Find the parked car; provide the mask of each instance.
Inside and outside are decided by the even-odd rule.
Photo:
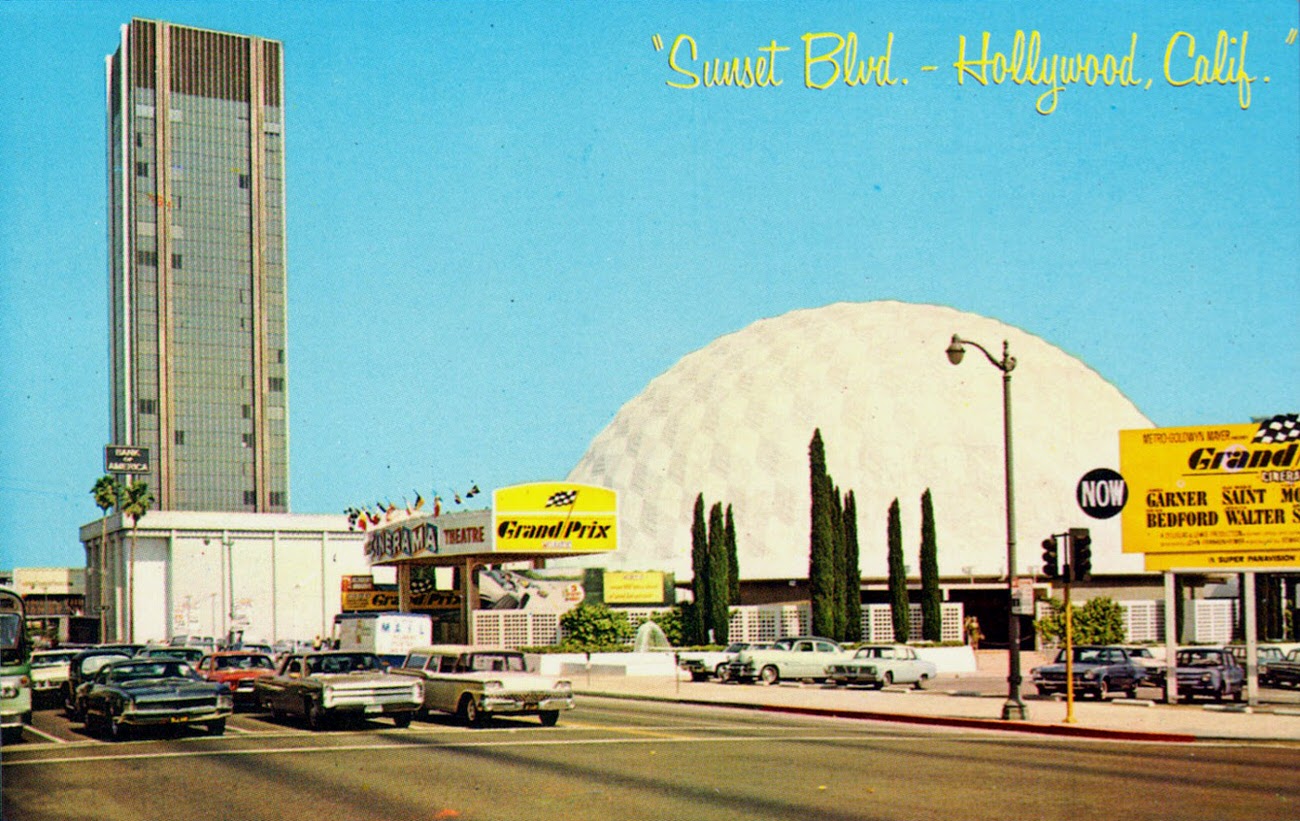
[[[1270,663],[1270,677],[1272,685],[1279,687],[1283,686],[1300,687],[1300,647],[1288,652],[1282,660]]]
[[[276,671],[276,666],[271,656],[263,653],[239,651],[220,651],[202,658],[196,668],[200,675],[210,681],[225,683],[231,689],[235,702],[235,706],[256,704],[255,695],[255,683],[257,679],[274,675]]]
[[[106,664],[97,671],[93,680],[84,686],[82,709],[86,729],[114,740],[124,739],[133,727],[157,725],[204,724],[210,735],[221,735],[225,732],[226,718],[232,713],[233,701],[227,685],[205,681],[183,660],[171,658],[136,658]]]
[[[1090,694],[1099,699],[1104,699],[1113,691],[1123,691],[1128,698],[1135,698],[1138,685],[1145,680],[1146,668],[1135,663],[1127,648],[1119,646],[1104,646],[1086,645],[1073,647],[1073,691],[1078,695]],[[1066,651],[1063,647],[1058,653],[1053,663],[1032,669],[1031,676],[1040,697],[1067,691],[1066,665]]]
[[[1156,658],[1149,647],[1141,646],[1124,646],[1131,659],[1142,671],[1143,675],[1140,684],[1146,684],[1158,686],[1163,686],[1163,678],[1167,667],[1164,661]]]
[[[1242,701],[1245,682],[1245,671],[1229,649],[1208,647],[1180,648],[1176,654],[1178,698],[1189,701],[1196,695],[1210,696],[1219,702],[1230,696],[1235,701]]]
[[[1257,676],[1260,683],[1271,686],[1275,684],[1272,669],[1274,664],[1284,661],[1285,655],[1280,648],[1273,646],[1257,646],[1256,650],[1257,666]],[[1241,666],[1245,667],[1247,655],[1247,648],[1243,645],[1230,645],[1228,648],[1233,654]]]
[[[59,699],[67,685],[70,661],[81,651],[77,649],[59,649],[32,652],[30,660],[32,689],[34,702],[43,702]]]
[[[859,647],[849,659],[831,664],[826,671],[829,680],[842,687],[851,684],[866,685],[879,689],[895,683],[911,683],[917,689],[923,688],[925,682],[937,675],[937,668],[934,663],[920,658],[913,647],[899,644],[880,645],[874,644]]]
[[[423,692],[419,682],[389,672],[380,658],[372,653],[339,651],[286,655],[274,675],[255,679],[254,697],[257,704],[270,711],[277,720],[292,714],[303,716],[311,730],[323,729],[331,718],[340,716],[363,717],[389,716],[399,728],[407,727],[423,702]]]
[[[678,654],[678,663],[681,669],[685,670],[690,674],[692,681],[700,682],[707,681],[711,676],[725,682],[728,677],[728,666],[742,650],[751,650],[768,649],[772,647],[772,643],[732,642],[725,649],[718,651],[690,651]]]
[[[423,710],[456,714],[469,725],[476,726],[495,715],[537,715],[544,726],[555,726],[561,713],[575,707],[571,684],[568,680],[527,672],[524,655],[518,651],[463,645],[440,645],[413,649],[393,673],[417,678],[422,682]]]
[[[207,652],[213,652],[216,647],[216,641],[213,637],[192,635],[177,635],[170,638],[168,644],[173,647],[193,647],[198,648]]]
[[[169,658],[180,659],[195,668],[205,655],[206,650],[196,647],[168,646],[147,646],[138,652],[135,657],[153,659],[165,659]]]
[[[84,715],[81,698],[84,694],[83,685],[87,685],[101,667],[114,662],[129,660],[136,650],[126,647],[96,647],[81,651],[70,660],[64,692],[64,706],[66,714],[75,721],[83,721]]]
[[[825,638],[812,636],[785,637],[775,642],[771,648],[741,651],[728,667],[728,678],[745,684],[757,680],[772,685],[782,679],[806,679],[821,680],[827,678],[827,666],[848,659],[851,655],[838,642]]]

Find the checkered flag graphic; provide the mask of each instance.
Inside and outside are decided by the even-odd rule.
[[[554,494],[549,497],[546,503],[545,507],[564,507],[571,506],[575,503],[578,492],[577,490],[569,490],[567,491],[561,491]]]
[[[1270,419],[1263,421],[1253,438],[1253,442],[1258,443],[1271,444],[1292,441],[1300,439],[1300,414],[1292,414],[1275,415]]]

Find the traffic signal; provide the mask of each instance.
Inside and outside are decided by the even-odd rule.
[[[1058,549],[1055,535],[1042,541],[1042,546],[1043,574],[1050,578],[1056,578],[1060,575],[1058,560]]]
[[[1089,530],[1085,528],[1073,528],[1069,530],[1070,551],[1071,549],[1070,563],[1073,579],[1077,581],[1083,581],[1089,579],[1091,575],[1091,539]]]

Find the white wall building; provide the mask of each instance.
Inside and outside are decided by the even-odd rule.
[[[341,579],[346,575],[372,573],[363,555],[363,533],[350,531],[344,515],[153,511],[139,519],[134,550],[134,608],[130,607],[132,532],[130,519],[114,513],[103,522],[105,550],[101,550],[101,520],[96,520],[79,529],[87,556],[86,614],[101,615],[101,636],[104,641],[164,641],[175,635],[223,637],[241,630],[246,641],[274,641],[327,635],[341,606]]]

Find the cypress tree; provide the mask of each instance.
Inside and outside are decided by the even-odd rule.
[[[843,641],[860,642],[863,637],[862,626],[860,558],[856,516],[856,501],[854,492],[850,490],[845,496],[843,514],[845,553],[846,581],[844,594],[845,630]]]
[[[921,540],[920,553],[922,636],[925,640],[937,642],[942,638],[942,614],[934,514],[931,491],[927,488],[921,498]]]
[[[833,573],[834,586],[831,592],[834,616],[834,632],[828,636],[842,642],[846,634],[847,610],[844,605],[847,586],[847,568],[844,529],[844,518],[839,487],[832,487],[831,502],[832,533],[834,538],[833,555],[834,568]]]
[[[890,601],[895,641],[903,642],[907,641],[910,633],[910,617],[906,573],[904,565],[899,501],[895,498],[890,507],[888,513],[888,561]]]
[[[711,629],[713,633],[711,643],[727,644],[729,632],[729,604],[731,588],[728,569],[726,538],[722,503],[713,504],[710,513],[708,531],[709,573],[708,586],[709,611],[707,617],[706,631]]]
[[[740,606],[740,589],[737,540],[732,506],[728,503],[725,514],[725,533],[730,584],[729,603],[734,606]]]
[[[708,545],[704,509],[705,503],[701,492],[697,497],[694,508],[694,516],[691,530],[692,544],[692,589],[694,596],[694,607],[692,607],[689,633],[691,644],[703,644],[707,639],[708,563]]]
[[[830,481],[826,473],[824,447],[819,428],[815,430],[809,448],[810,492],[810,543],[809,576],[811,619],[811,630],[815,634],[829,637],[834,631],[834,612],[836,604],[833,598],[834,582],[834,539],[829,487]]]

